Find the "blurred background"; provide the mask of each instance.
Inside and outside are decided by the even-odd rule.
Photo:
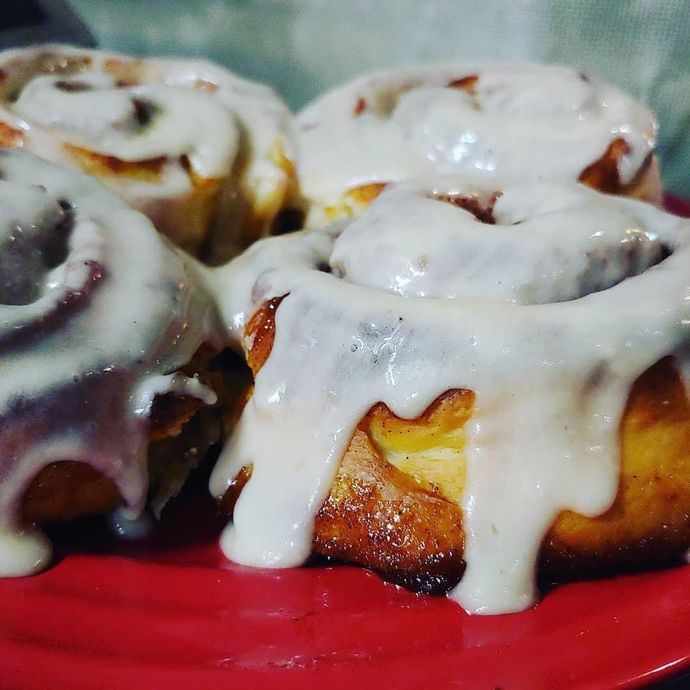
[[[405,0],[66,0],[100,46],[137,54],[198,56],[210,58],[249,78],[270,83],[297,109],[321,91],[363,71],[413,61],[446,60],[530,60],[571,64],[596,73],[648,103],[659,114],[662,169],[667,190],[690,199],[690,0]]]

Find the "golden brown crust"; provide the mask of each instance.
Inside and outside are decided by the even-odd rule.
[[[4,122],[0,122],[0,147],[9,148],[21,147],[23,143],[23,135],[21,131],[8,125]]]
[[[388,183],[376,182],[362,185],[350,189],[347,193],[347,198],[356,205],[368,204],[378,197],[386,187]]]
[[[275,312],[286,295],[273,298],[264,303],[249,321],[245,329],[245,336],[253,341],[247,356],[247,363],[255,377],[270,354],[273,345],[275,332]]]
[[[464,90],[474,94],[479,77],[475,74],[451,80],[447,85],[448,88],[454,88]]]
[[[650,153],[647,157],[631,182],[627,184],[621,183],[619,171],[621,159],[630,152],[630,147],[624,139],[618,138],[613,140],[599,159],[583,170],[579,177],[579,181],[588,186],[605,193],[620,195],[643,200],[658,204],[662,203],[662,192],[659,172],[656,158]]]
[[[680,557],[690,546],[690,408],[683,384],[670,358],[665,358],[641,376],[632,389],[621,425],[621,476],[618,494],[610,510],[596,518],[585,518],[570,512],[564,512],[546,537],[542,550],[542,566],[544,575],[551,579],[561,579],[633,568],[649,567]]]
[[[472,392],[454,390],[442,395],[416,420],[402,420],[380,402],[361,420],[346,451],[329,494],[315,519],[314,553],[371,567],[390,579],[422,591],[444,591],[456,583],[464,570],[462,512],[457,503],[464,487],[463,424],[471,417],[474,398]],[[645,373],[633,386],[621,424],[621,477],[618,495],[610,509],[598,517],[589,518],[567,511],[561,514],[543,542],[540,558],[540,574],[548,580],[557,581],[623,571],[663,563],[680,558],[690,546],[690,407],[683,385],[671,359],[666,357]],[[268,357],[273,341],[275,312],[279,302],[258,311],[250,323],[255,345],[248,355],[255,374]],[[248,467],[225,496],[224,506],[229,513],[251,471]],[[433,472],[426,461],[438,445],[453,452],[445,467],[436,459]]]
[[[329,495],[316,517],[313,547],[316,553],[373,568],[389,579],[419,591],[434,592],[445,591],[459,580],[464,569],[462,557],[464,538],[458,509],[439,494],[425,488],[411,477],[384,460],[364,431],[357,429],[340,466]]]
[[[630,147],[624,139],[616,138],[609,145],[607,149],[600,158],[583,170],[579,177],[579,181],[593,188],[603,192],[614,194],[619,193],[622,187],[619,176],[619,164],[622,157],[630,152]]]
[[[22,518],[24,523],[42,523],[58,519],[65,520],[85,515],[105,513],[117,507],[121,502],[120,494],[114,482],[90,466],[80,462],[64,461],[49,464],[34,477],[25,494],[22,509]]]
[[[503,193],[495,191],[485,202],[476,196],[458,195],[437,195],[433,196],[433,200],[442,201],[463,209],[471,213],[481,222],[487,224],[495,224],[496,222],[493,212],[496,203]]]
[[[66,152],[77,162],[84,172],[92,176],[101,177],[122,176],[149,182],[155,182],[159,180],[162,168],[166,160],[165,155],[146,160],[134,161],[126,161],[115,156],[103,154],[67,143],[64,147]]]
[[[415,590],[429,593],[444,592],[459,580],[464,569],[462,555],[464,539],[459,509],[436,492],[423,486],[413,478],[385,461],[366,433],[358,428],[340,465],[331,490],[315,519],[314,552],[319,555],[358,564],[377,570],[388,579]],[[230,484],[221,501],[223,509],[230,515],[244,486],[251,476],[251,467],[244,467]]]
[[[197,254],[207,237],[216,215],[219,197],[221,192],[222,180],[215,178],[202,178],[192,170],[187,155],[180,156],[180,164],[187,174],[190,182],[189,192],[175,198],[149,202],[150,207],[144,211],[155,218],[157,229],[179,246],[193,254]],[[168,158],[163,156],[137,161],[126,161],[115,156],[102,154],[67,143],[63,148],[82,171],[105,182],[127,179],[153,184],[160,182],[164,166]]]
[[[377,198],[386,187],[388,183],[384,182],[374,182],[354,187],[346,191],[342,198],[340,205],[324,207],[323,212],[325,221],[333,221],[341,218],[345,218],[355,216],[364,211],[373,200]]]

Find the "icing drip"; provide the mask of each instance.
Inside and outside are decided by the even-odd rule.
[[[605,511],[616,495],[619,471],[618,426],[633,382],[660,358],[673,353],[682,368],[690,334],[690,224],[639,202],[604,196],[573,183],[495,183],[486,179],[440,178],[434,182],[399,185],[384,192],[356,222],[260,242],[215,276],[225,295],[224,315],[232,338],[249,349],[242,332],[250,316],[269,298],[286,295],[276,312],[273,349],[256,377],[254,392],[211,478],[211,492],[220,497],[243,466],[251,465],[252,473],[235,506],[233,523],[226,528],[220,544],[230,559],[255,566],[286,567],[301,563],[310,554],[314,517],[328,494],[337,466],[359,421],[374,404],[384,402],[397,417],[416,418],[447,389],[470,389],[476,394],[474,412],[465,427],[467,482],[462,502],[467,572],[451,596],[472,613],[496,613],[524,609],[536,600],[535,563],[542,538],[564,508],[592,517]]]
[[[591,164],[600,158],[614,139],[623,139],[629,149],[619,162],[618,173],[622,184],[631,182],[656,144],[656,123],[650,111],[625,94],[597,78],[584,75],[572,68],[526,64],[517,66],[467,65],[440,65],[399,69],[363,76],[325,94],[306,107],[298,116],[299,168],[304,194],[319,206],[337,205],[348,190],[374,182],[399,181],[437,174],[478,173],[511,177],[574,180]]]
[[[112,533],[122,539],[134,541],[138,541],[149,537],[152,531],[153,526],[151,517],[144,512],[128,509],[124,507],[120,507],[111,514],[108,521]]]
[[[172,373],[189,361],[202,343],[215,337],[211,331],[214,308],[211,298],[197,283],[198,266],[162,241],[148,221],[89,178],[62,170],[22,152],[0,151],[0,372],[0,538],[0,574],[21,576],[42,566],[50,556],[46,539],[20,525],[19,515],[24,492],[35,475],[49,463],[65,460],[85,462],[114,481],[128,507],[136,511],[142,509],[147,493],[148,414],[154,395],[168,392],[196,397],[212,405],[216,395],[196,380]]]

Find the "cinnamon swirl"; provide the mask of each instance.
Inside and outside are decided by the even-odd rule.
[[[82,170],[98,178],[153,221],[157,228],[186,250],[207,255],[218,262],[267,232],[294,189],[294,178],[290,112],[270,88],[244,80],[209,62],[129,57],[125,55],[53,45],[0,52],[0,143],[4,146],[20,146],[44,158]]]
[[[226,289],[225,319],[255,373],[254,390],[212,476],[211,490],[234,516],[222,538],[222,548],[232,560],[260,567],[298,566],[314,552],[369,566],[400,582],[425,590],[445,591],[470,612],[495,613],[523,609],[537,600],[537,572],[563,579],[677,559],[690,547],[690,405],[686,391],[690,340],[690,223],[639,201],[604,195],[573,182],[508,182],[485,177],[451,177],[391,186],[357,219],[321,230],[264,240],[229,265],[218,278]]]
[[[50,547],[34,524],[55,519],[109,510],[121,504],[140,512],[149,493],[148,451],[166,447],[152,471],[159,476],[151,490],[161,502],[161,491],[175,490],[171,467],[181,468],[200,456],[213,439],[206,438],[199,416],[217,401],[213,374],[207,374],[209,355],[221,345],[215,331],[216,309],[196,263],[163,240],[144,216],[136,212],[94,180],[14,149],[0,151],[0,512],[0,575],[22,575],[42,567],[50,557]],[[192,439],[184,434],[190,427],[195,435]]]
[[[661,198],[660,180],[654,155],[657,125],[652,113],[643,105],[598,78],[567,67],[535,65],[478,65],[434,65],[390,70],[362,76],[319,97],[299,114],[297,121],[300,152],[299,171],[304,196],[312,203],[309,222],[313,225],[359,212],[389,183],[438,174],[473,173],[520,179],[579,180],[601,191],[657,201]]]

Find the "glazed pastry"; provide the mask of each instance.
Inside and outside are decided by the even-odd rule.
[[[438,174],[475,173],[518,179],[579,180],[602,191],[658,202],[662,196],[659,175],[654,155],[657,126],[653,115],[645,106],[598,78],[567,67],[528,65],[435,65],[396,69],[362,76],[319,97],[298,115],[299,174],[304,196],[312,203],[309,225],[359,213],[389,183]]]
[[[289,110],[269,87],[248,82],[209,62],[152,58],[138,59],[114,53],[84,50],[55,44],[0,52],[0,143],[4,146],[20,146],[44,158],[79,169],[100,179],[132,206],[148,215],[158,229],[183,248],[218,262],[269,231],[294,189],[293,150]]]
[[[690,223],[635,200],[601,194],[573,182],[502,182],[484,177],[451,177],[391,186],[357,219],[319,230],[261,241],[217,276],[228,296],[224,320],[245,351],[255,377],[254,390],[212,476],[211,489],[234,517],[221,538],[225,554],[239,563],[268,567],[297,566],[316,553],[368,566],[397,581],[425,591],[446,591],[469,612],[494,613],[521,610],[537,600],[537,574],[560,579],[634,568],[681,558],[690,545],[690,407],[686,391],[690,337]]]
[[[143,509],[149,489],[159,508],[165,492],[174,492],[181,473],[198,459],[212,440],[200,417],[217,401],[214,378],[208,371],[210,355],[221,346],[216,329],[217,313],[196,263],[159,236],[149,221],[91,178],[15,150],[0,151],[0,392],[2,425],[0,435],[0,575],[22,575],[39,569],[50,559],[50,546],[34,524],[91,513],[105,512],[123,504],[135,513]],[[156,455],[155,483],[149,487],[147,454]]]

